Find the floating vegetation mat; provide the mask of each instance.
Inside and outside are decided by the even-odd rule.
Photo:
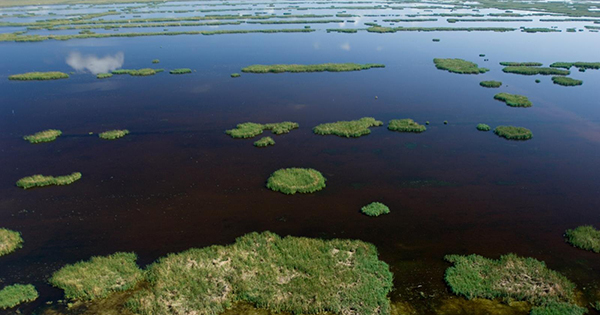
[[[181,69],[177,69],[171,70],[168,72],[171,74],[185,74],[192,73],[192,70],[188,68],[179,68]]]
[[[519,66],[510,66],[503,68],[502,72],[509,73],[525,75],[569,75],[571,71],[558,69],[557,68],[545,67],[541,67]]]
[[[384,204],[379,202],[373,202],[361,208],[361,212],[369,216],[375,217],[379,216],[383,214],[389,214],[390,212],[389,208]]]
[[[6,309],[11,308],[26,302],[31,302],[37,299],[39,295],[37,291],[33,285],[29,284],[25,285],[21,284],[15,284],[4,287],[0,292],[0,309]]]
[[[550,67],[555,68],[561,68],[570,69],[571,67],[575,67],[581,69],[600,69],[600,62],[555,62],[550,65]]]
[[[324,189],[326,180],[320,172],[314,169],[294,168],[287,168],[275,171],[269,178],[266,185],[269,189],[287,194],[304,193],[312,193]]]
[[[226,130],[226,134],[230,135],[233,138],[251,138],[256,136],[262,134],[264,130],[271,130],[274,134],[278,135],[288,133],[293,129],[299,128],[299,124],[294,122],[284,121],[286,122],[275,123],[261,124],[249,122],[238,124],[235,129]]]
[[[62,134],[62,131],[54,129],[49,129],[30,135],[24,136],[24,139],[30,142],[35,144],[36,143],[49,142],[53,141]]]
[[[494,100],[495,99],[505,102],[508,106],[515,107],[530,107],[532,106],[532,102],[525,96],[506,93],[499,93],[494,96]]]
[[[258,65],[253,65],[243,68],[241,72],[254,73],[277,73],[290,72],[294,73],[303,72],[335,72],[356,71],[365,70],[373,68],[383,68],[386,66],[382,64],[367,64],[345,63],[326,63],[324,64],[305,65],[293,64]]]
[[[371,132],[370,127],[379,126],[383,125],[383,121],[378,121],[371,117],[364,117],[358,120],[346,121],[337,121],[339,122],[321,124],[313,128],[313,132],[320,135],[335,135],[343,137],[358,137],[370,134]]]
[[[491,129],[489,125],[480,123],[476,126],[477,130],[482,131],[490,131]]]
[[[19,187],[26,189],[34,187],[40,187],[52,185],[67,185],[72,183],[78,180],[82,177],[82,173],[76,172],[69,175],[54,177],[53,176],[35,175],[22,178],[15,183]]]
[[[230,76],[233,78],[237,78],[241,76],[239,73],[232,73]]]
[[[406,118],[408,119],[398,119],[390,120],[388,125],[388,129],[392,131],[420,133],[426,130],[426,127],[415,122],[411,119]]]
[[[553,78],[552,76],[552,81],[555,85],[556,84],[563,86],[575,86],[582,85],[583,83],[583,81],[566,77],[558,76],[554,76]]]
[[[600,230],[595,229],[593,226],[586,225],[588,226],[580,226],[572,230],[568,229],[565,233],[565,236],[568,243],[569,243],[576,247],[586,250],[592,251],[596,253],[600,253]]]
[[[56,71],[50,72],[27,72],[29,73],[11,75],[7,78],[10,80],[26,81],[35,80],[51,80],[64,79],[69,78],[69,75],[65,73]]]
[[[112,130],[103,132],[99,134],[99,137],[102,139],[109,140],[113,140],[121,138],[130,133],[129,132],[129,131],[125,129],[126,130]]]
[[[96,75],[97,79],[103,79],[112,77],[114,75],[111,73],[100,73]]]
[[[11,253],[17,249],[22,248],[23,240],[20,233],[15,231],[9,230],[4,228],[0,228],[0,256],[2,256]]]
[[[500,62],[500,65],[505,66],[509,66],[518,67],[523,66],[534,67],[538,67],[543,65],[542,63],[536,62]]]
[[[254,142],[254,146],[259,147],[263,147],[275,145],[275,141],[270,137],[264,137]]]
[[[480,86],[490,88],[498,88],[502,86],[502,82],[498,81],[481,81],[480,84]]]
[[[154,75],[157,73],[163,72],[165,70],[163,69],[141,68],[143,69],[121,69],[112,71],[111,73],[115,75],[119,75],[128,74],[132,76],[147,76]]]
[[[532,132],[528,129],[523,127],[507,126],[497,126],[494,130],[495,134],[501,137],[512,140],[527,140],[532,138]]]
[[[477,64],[472,62],[467,61],[462,59],[448,59],[436,58],[433,60],[436,67],[441,70],[446,70],[453,73],[466,74],[475,74],[484,73],[490,70],[486,68],[479,68]]]

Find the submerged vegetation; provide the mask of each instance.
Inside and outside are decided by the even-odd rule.
[[[426,127],[415,122],[411,119],[406,118],[408,119],[398,119],[390,120],[388,125],[388,129],[392,131],[407,132],[411,132],[418,133],[422,132],[426,130]]]
[[[188,68],[179,68],[181,69],[177,69],[171,70],[168,72],[171,74],[185,74],[192,73],[192,70]]]
[[[532,132],[528,129],[523,127],[507,126],[498,126],[494,129],[494,133],[499,136],[511,140],[527,140],[532,138]]]
[[[477,130],[482,131],[490,131],[491,129],[489,125],[480,123],[476,126]]]
[[[321,72],[325,71],[330,72],[335,72],[356,71],[365,70],[373,68],[382,68],[386,66],[382,64],[367,64],[345,63],[328,63],[324,64],[307,65],[291,64],[260,65],[253,65],[243,68],[241,72],[254,73],[277,73],[290,72],[294,73],[301,72]]]
[[[379,202],[373,202],[361,208],[361,212],[369,216],[375,217],[379,216],[383,214],[389,214],[390,212],[389,208],[384,204]]]
[[[593,226],[588,225],[586,226],[580,226],[572,230],[570,229],[565,232],[566,241],[576,247],[586,250],[592,251],[596,253],[600,253],[600,230],[595,229]]]
[[[69,78],[69,75],[65,73],[56,71],[50,72],[31,72],[20,74],[11,75],[7,78],[10,80],[26,81],[35,80],[51,80],[64,79]]]
[[[274,134],[278,135],[288,133],[293,129],[299,128],[299,124],[294,122],[286,121],[285,122],[275,123],[261,124],[249,122],[238,124],[235,129],[226,130],[226,134],[231,136],[233,138],[251,138],[256,136],[262,134],[264,130],[271,130]]]
[[[493,81],[494,80],[490,81],[482,81],[480,82],[480,86],[490,88],[498,88],[502,86],[502,82],[498,81]]]
[[[83,261],[70,265],[65,266],[53,274],[49,281],[53,285],[65,291],[65,297],[70,299],[85,300],[91,300],[107,297],[110,293],[127,290],[133,287],[143,277],[143,273],[136,263],[137,256],[133,253],[116,253],[112,255],[104,257],[97,256],[92,258],[88,261]]]
[[[506,93],[499,93],[494,96],[494,100],[495,99],[505,102],[508,106],[515,107],[530,107],[532,106],[532,102],[525,96]]]
[[[509,73],[525,75],[569,75],[571,71],[553,68],[545,67],[540,67],[518,66],[510,66],[503,68],[502,72]]]
[[[270,137],[264,137],[254,142],[254,146],[259,147],[264,147],[272,145],[275,145],[275,141]]]
[[[490,70],[489,69],[483,68],[479,68],[478,65],[472,62],[466,61],[462,59],[446,59],[436,58],[433,60],[436,67],[437,68],[442,70],[446,70],[453,73],[466,74],[475,74],[484,73]]]
[[[144,68],[140,69],[121,69],[112,71],[111,73],[115,75],[119,75],[128,74],[132,76],[147,76],[154,75],[157,73],[163,72],[165,70],[161,69]]]
[[[584,81],[580,80],[574,79],[568,77],[558,76],[554,76],[552,77],[552,81],[555,85],[556,84],[564,86],[575,86],[582,85]]]
[[[109,140],[113,140],[121,138],[130,133],[129,132],[129,131],[125,129],[123,130],[111,130],[100,133],[99,136],[102,139]]]
[[[62,131],[54,129],[49,129],[30,135],[24,136],[24,140],[26,140],[30,142],[36,144],[34,143],[50,142],[56,140],[56,138],[62,135]]]
[[[383,122],[375,119],[371,117],[364,117],[358,120],[346,121],[340,121],[332,123],[327,123],[321,124],[313,128],[313,132],[320,135],[336,135],[342,137],[358,137],[370,134],[371,132],[370,127],[379,126],[383,125]]]
[[[22,303],[27,302],[31,302],[37,299],[39,295],[37,291],[33,285],[29,284],[25,285],[21,284],[15,284],[4,287],[0,292],[0,309],[4,309],[3,310],[14,307]]]
[[[40,187],[52,185],[67,185],[72,183],[78,180],[82,177],[82,174],[78,172],[74,172],[73,174],[55,177],[52,176],[36,175],[25,177],[17,181],[16,185],[21,188],[26,189],[34,187]]]
[[[0,228],[0,256],[2,256],[11,253],[17,249],[22,248],[23,240],[20,233],[18,232],[3,228]]]
[[[286,169],[281,169],[274,172],[269,178],[267,182],[267,187],[269,189],[287,194],[304,193],[310,193],[321,190],[326,186],[325,182],[326,180],[321,173],[313,169],[295,168],[288,168]]]

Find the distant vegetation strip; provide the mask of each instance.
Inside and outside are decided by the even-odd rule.
[[[40,187],[52,185],[67,185],[72,183],[78,180],[82,177],[82,173],[76,172],[69,175],[59,176],[58,177],[39,175],[35,175],[22,178],[17,181],[16,185],[21,188],[26,189],[34,187]]]
[[[548,67],[539,67],[517,66],[509,66],[502,69],[503,72],[508,73],[518,74],[525,75],[569,75],[571,71],[564,70]]]
[[[99,136],[102,139],[109,140],[113,140],[121,138],[130,133],[129,130],[125,129],[123,130],[111,130],[100,133]]]
[[[583,62],[579,61],[581,62],[556,62],[551,64],[550,67],[555,68],[562,68],[569,69],[572,67],[587,69],[600,69],[600,62]]]
[[[446,70],[453,73],[464,74],[475,74],[484,73],[490,70],[486,68],[479,68],[477,64],[462,59],[454,58],[456,59],[450,58],[435,58],[433,61],[437,69]]]
[[[465,31],[469,32],[474,31],[483,31],[504,32],[508,32],[517,30],[516,28],[498,27],[395,27],[391,27],[374,26],[367,28],[367,32],[384,33],[392,33],[406,31],[432,32],[443,31]]]
[[[537,62],[500,62],[500,65],[505,66],[529,66],[534,67],[541,66],[544,64]]]
[[[339,20],[293,20],[271,21],[251,21],[245,22],[248,24],[315,24],[336,23],[343,23],[344,21],[345,20],[341,20],[337,19]]]
[[[335,72],[356,71],[365,70],[373,68],[383,68],[386,66],[382,64],[368,64],[346,63],[326,63],[324,64],[303,65],[297,64],[286,64],[264,65],[253,65],[243,68],[242,67],[242,72],[251,73],[277,73],[290,72],[294,73],[303,72]]]
[[[36,133],[32,135],[27,135],[23,137],[23,138],[31,143],[36,144],[34,143],[50,142],[56,140],[56,138],[63,134],[61,130],[53,129],[49,129],[47,130],[41,131]]]
[[[7,78],[10,80],[24,81],[41,80],[51,80],[64,79],[69,78],[69,75],[65,73],[56,71],[50,72],[31,72],[20,74],[11,75]]]
[[[447,22],[451,23],[462,22],[533,22],[533,19],[457,19],[451,18],[453,19],[447,19]]]

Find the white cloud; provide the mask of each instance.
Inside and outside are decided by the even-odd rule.
[[[124,54],[121,52],[116,53],[114,56],[107,55],[101,58],[94,55],[83,55],[78,52],[71,52],[66,59],[66,63],[70,66],[77,71],[88,71],[94,74],[110,72],[111,71],[119,68],[123,66],[124,60]]]
[[[349,42],[347,42],[341,45],[340,46],[341,49],[344,50],[349,51],[351,50],[351,46],[350,46]]]

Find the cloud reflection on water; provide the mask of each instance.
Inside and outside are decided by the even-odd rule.
[[[66,63],[70,66],[77,71],[88,71],[94,74],[110,72],[111,71],[119,68],[123,66],[124,60],[124,52],[119,52],[114,55],[107,55],[101,58],[100,58],[95,55],[83,55],[76,51],[70,53],[66,59]]]

